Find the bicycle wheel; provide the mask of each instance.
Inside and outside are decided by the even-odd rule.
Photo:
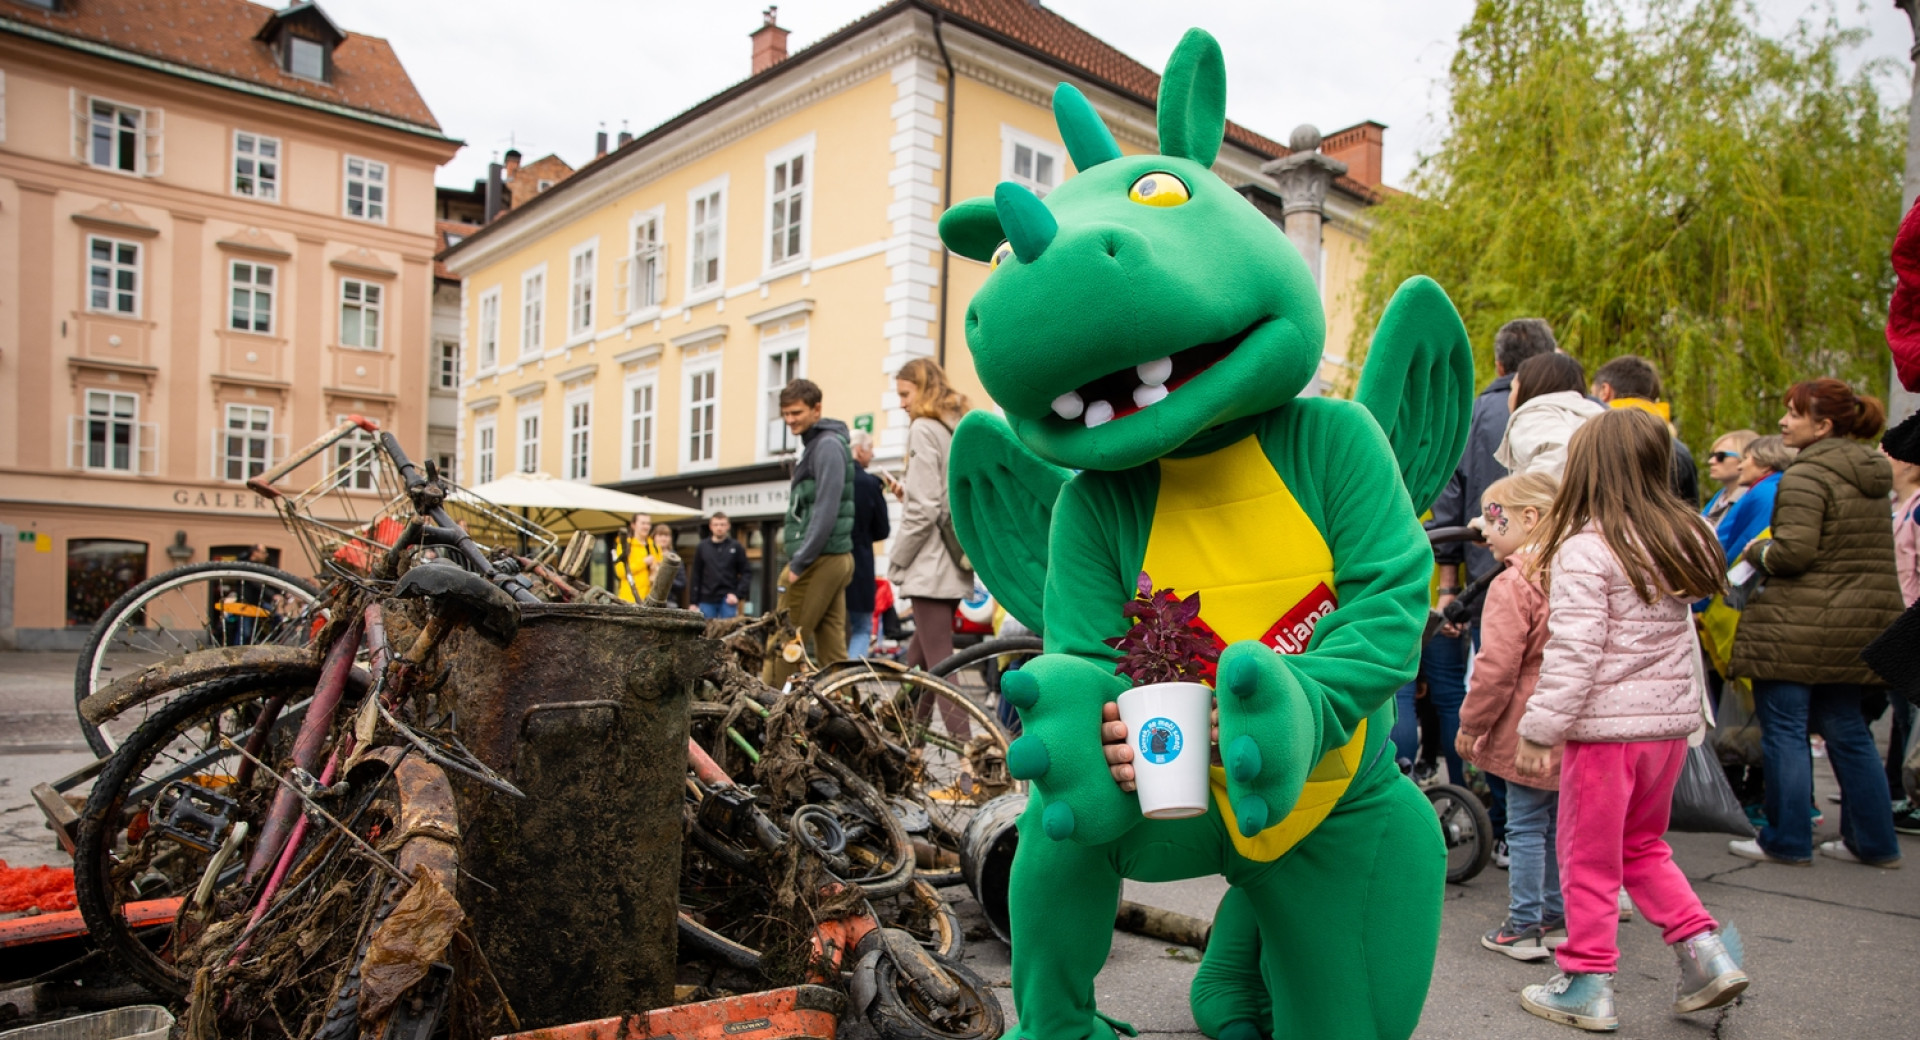
[[[842,673],[815,687],[816,696],[862,713],[906,753],[905,782],[895,794],[905,795],[925,811],[929,825],[912,833],[921,848],[919,876],[936,886],[962,882],[959,857],[962,838],[975,810],[995,797],[1024,787],[1006,772],[1007,734],[984,708],[942,680],[919,672],[897,673],[875,670],[862,673]]]
[[[1490,860],[1493,848],[1492,824],[1484,806],[1472,792],[1456,785],[1441,783],[1423,789],[1438,817],[1447,852],[1447,882],[1461,885],[1481,872]]]
[[[1000,699],[1000,680],[1006,672],[1015,670],[1044,651],[1043,639],[1032,635],[990,639],[959,651],[929,669],[930,674],[946,680],[975,702],[993,710],[996,719],[1009,734],[1016,736],[1020,733],[1019,718],[1010,705]]]
[[[305,645],[317,629],[312,614],[319,592],[311,582],[279,569],[256,563],[215,561],[189,565],[156,575],[126,591],[96,622],[77,663],[74,686],[76,704],[112,680],[171,656],[211,647],[266,644]],[[101,758],[111,754],[121,739],[161,705],[150,701],[119,718],[95,725],[83,717],[79,720],[86,742]]]
[[[226,890],[240,886],[249,835],[256,836],[274,791],[274,782],[220,742],[224,735],[266,761],[285,760],[312,688],[244,676],[210,683],[176,695],[133,732],[103,768],[81,816],[74,859],[77,903],[94,943],[146,985],[160,993],[184,997],[192,977],[175,964],[175,951],[202,927]],[[175,923],[153,947],[141,941],[126,921],[130,903],[178,900]]]

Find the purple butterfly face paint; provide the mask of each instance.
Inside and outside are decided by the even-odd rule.
[[[1510,521],[1502,505],[1498,503],[1488,503],[1482,508],[1487,527],[1501,534],[1507,533]]]

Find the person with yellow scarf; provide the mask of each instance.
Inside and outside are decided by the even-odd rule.
[[[1670,405],[1662,399],[1661,381],[1652,364],[1644,358],[1634,355],[1622,355],[1607,362],[1597,369],[1592,380],[1592,394],[1595,399],[1611,408],[1637,408],[1654,415],[1673,429]],[[1674,493],[1697,510],[1700,506],[1697,466],[1688,446],[1674,435],[1671,478]]]

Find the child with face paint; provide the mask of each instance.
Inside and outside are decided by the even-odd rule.
[[[1551,474],[1536,472],[1498,480],[1483,493],[1480,525],[1490,550],[1506,567],[1489,585],[1483,615],[1483,640],[1472,670],[1470,689],[1462,705],[1456,748],[1461,757],[1506,783],[1510,897],[1507,921],[1481,938],[1482,946],[1522,961],[1544,960],[1567,935],[1554,846],[1557,809],[1557,768],[1544,777],[1521,780],[1513,767],[1518,725],[1537,681],[1547,634],[1548,600],[1532,567],[1531,540],[1553,501],[1559,483]]]

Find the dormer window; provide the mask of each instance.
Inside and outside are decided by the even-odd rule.
[[[334,51],[347,37],[313,1],[301,0],[272,13],[255,38],[269,47],[278,66],[289,75],[314,82],[327,83],[332,79]]]
[[[320,43],[290,34],[287,38],[287,71],[294,76],[312,80],[326,81],[326,48]]]

